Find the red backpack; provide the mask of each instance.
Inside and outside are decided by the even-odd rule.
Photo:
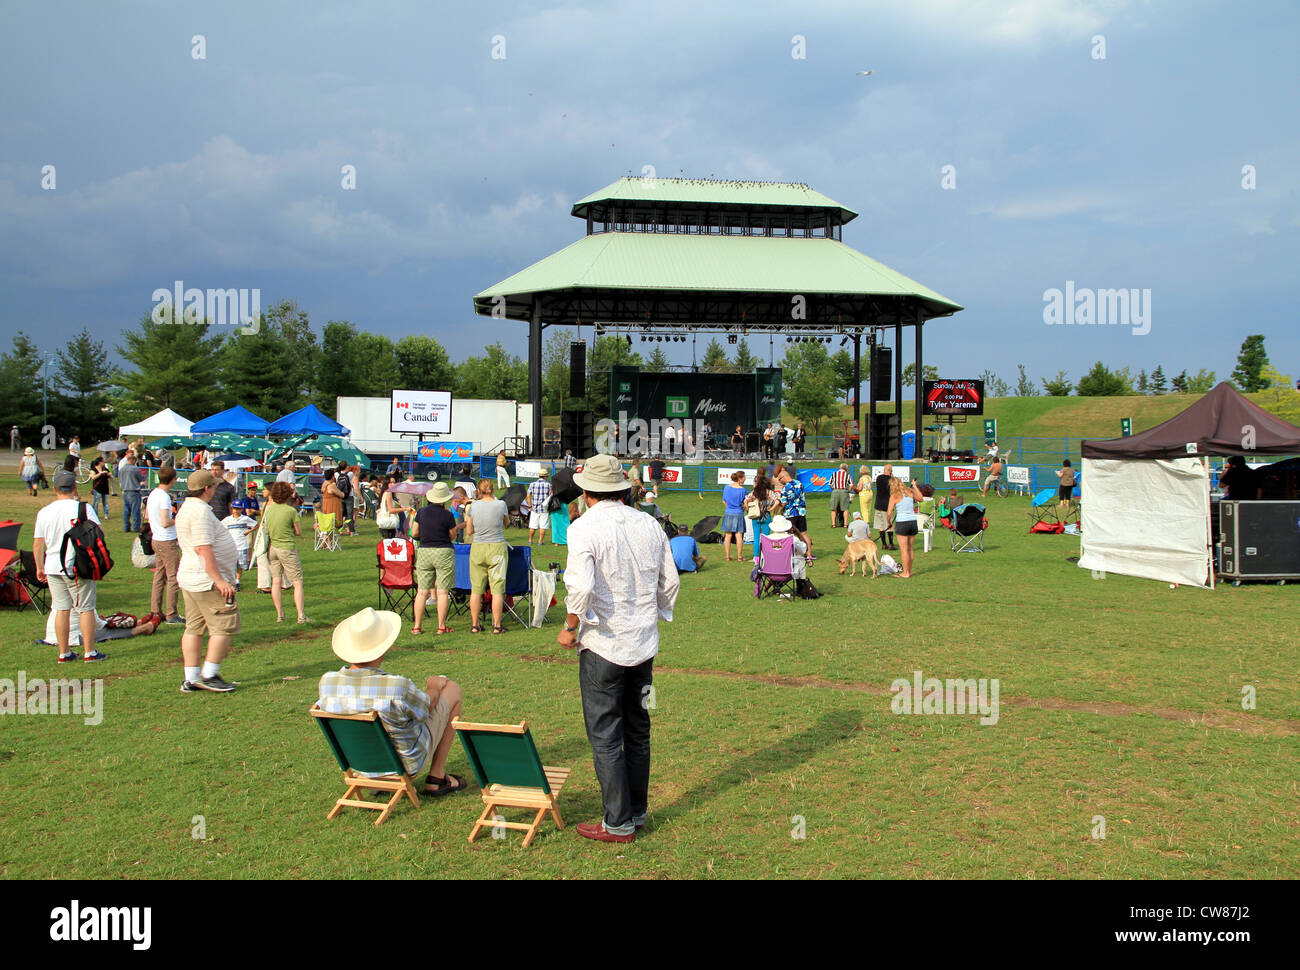
[[[60,561],[66,569],[68,545],[72,544],[74,555],[72,573],[76,578],[97,581],[103,578],[112,568],[113,564],[105,535],[100,526],[88,517],[86,503],[79,501],[76,520],[65,534],[60,552]]]

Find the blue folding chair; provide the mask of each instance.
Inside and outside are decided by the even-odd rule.
[[[1055,523],[1059,521],[1057,508],[1058,496],[1058,489],[1049,487],[1040,490],[1033,496],[1028,514],[1031,519],[1031,528],[1040,522]]]

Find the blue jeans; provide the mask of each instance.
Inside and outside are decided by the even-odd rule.
[[[582,650],[579,655],[581,699],[588,738],[592,747],[594,767],[601,788],[604,811],[603,823],[606,831],[621,835],[632,834],[646,819],[650,768],[650,716],[646,705],[648,690],[652,682],[653,658],[633,667],[623,667],[609,662],[590,650]]]
[[[124,532],[138,532],[141,527],[141,493],[137,491],[123,491],[122,496],[123,502]]]
[[[101,514],[101,522],[106,521],[109,515],[109,511],[108,504],[109,494],[92,491],[91,495],[92,499],[91,505],[93,510]]]
[[[754,555],[757,556],[760,548],[760,535],[770,535],[770,524],[773,518],[769,515],[764,515],[759,519],[751,520],[753,528],[753,539]]]

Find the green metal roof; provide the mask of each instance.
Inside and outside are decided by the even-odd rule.
[[[624,177],[575,203],[572,210],[574,216],[585,218],[589,205],[612,200],[640,203],[665,203],[695,206],[757,207],[766,209],[778,207],[828,209],[839,209],[842,222],[848,222],[858,214],[802,183],[745,181],[735,180]]]
[[[474,296],[475,312],[491,314],[493,297],[505,297],[510,319],[527,319],[533,294],[602,290],[639,291],[648,300],[655,291],[731,294],[763,294],[902,299],[921,308],[927,318],[961,311],[962,306],[881,263],[834,239],[659,233],[609,232],[589,235]]]

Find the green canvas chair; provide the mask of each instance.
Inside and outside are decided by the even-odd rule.
[[[558,797],[570,774],[570,769],[542,765],[526,721],[516,725],[490,724],[465,722],[457,718],[452,723],[464,747],[481,790],[485,808],[470,833],[468,841],[472,843],[482,829],[498,826],[526,831],[522,846],[530,845],[547,813],[551,813],[559,830],[564,826],[558,807]],[[504,821],[493,817],[499,807],[535,808],[536,814],[531,824]]]
[[[363,714],[343,715],[324,712],[314,705],[309,712],[317,720],[344,774],[343,780],[348,789],[328,814],[327,819],[334,819],[346,806],[379,811],[380,815],[374,823],[377,827],[386,820],[405,794],[417,808],[419,803],[417,791],[376,712],[372,711]],[[367,802],[360,796],[366,789],[392,793],[387,802]],[[383,773],[382,777],[369,778],[364,773]]]

